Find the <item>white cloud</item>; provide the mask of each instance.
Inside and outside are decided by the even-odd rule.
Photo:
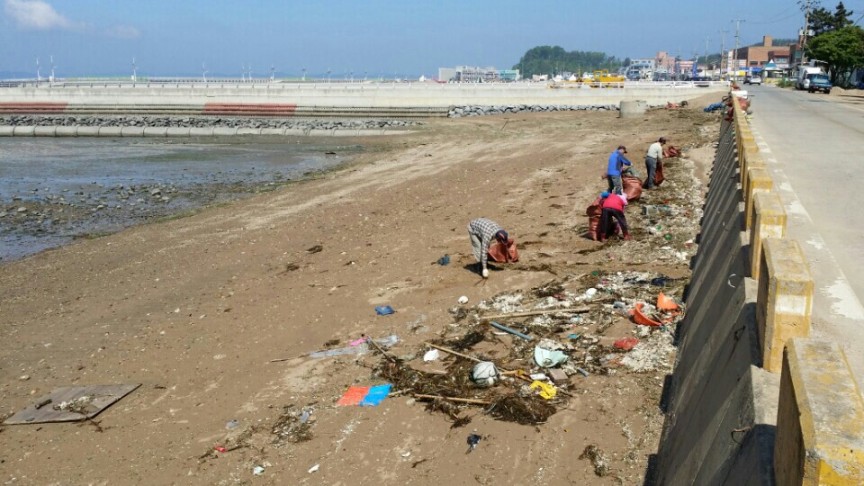
[[[122,39],[134,39],[139,38],[141,34],[138,28],[133,26],[125,25],[117,25],[106,29],[105,34],[111,37]]]
[[[64,29],[73,28],[73,23],[69,20],[57,12],[51,5],[44,1],[40,0],[5,0],[5,13],[9,16],[14,19],[18,26],[22,28],[38,30],[48,30],[57,28]]]

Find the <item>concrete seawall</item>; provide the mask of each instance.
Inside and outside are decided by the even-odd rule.
[[[271,105],[269,109],[289,113],[317,107],[322,108],[395,110],[416,109],[440,109],[455,106],[480,105],[617,105],[623,100],[644,100],[650,107],[692,99],[705,94],[725,92],[726,86],[713,84],[700,86],[690,83],[627,83],[619,87],[562,87],[538,83],[464,84],[409,83],[278,83],[234,85],[198,83],[174,84],[131,84],[47,85],[0,88],[0,104],[43,103],[46,109],[56,109],[66,103],[69,110],[79,105],[110,107],[151,106],[212,106],[217,111],[234,110],[241,105]]]
[[[666,382],[664,401],[666,419],[651,484],[670,485],[735,485],[864,484],[864,400],[839,345],[809,339],[813,283],[798,243],[785,237],[786,216],[753,140],[746,117],[736,102],[730,117],[724,119],[704,209],[699,251],[692,262],[693,275],[686,294],[687,316],[679,328],[679,351],[674,373]]]

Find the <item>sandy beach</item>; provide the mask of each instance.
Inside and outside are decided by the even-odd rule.
[[[338,407],[335,403],[350,385],[379,385],[382,356],[375,353],[317,359],[305,356],[316,350],[341,347],[360,337],[397,335],[400,341],[387,352],[420,370],[443,370],[443,363],[423,363],[424,342],[459,336],[463,325],[451,312],[460,296],[468,296],[466,311],[497,296],[525,293],[552,281],[574,296],[625,271],[664,276],[679,283],[669,290],[679,299],[695,244],[704,174],[712,159],[720,115],[701,112],[710,99],[679,110],[652,110],[642,118],[622,119],[612,112],[566,112],[431,120],[412,134],[340,141],[367,147],[346,168],[241,201],[207,209],[192,216],[134,227],[112,235],[85,240],[0,266],[0,415],[9,416],[58,386],[127,383],[142,385],[93,420],[79,423],[0,426],[0,479],[7,484],[527,484],[642,484],[664,421],[659,403],[665,375],[670,372],[675,353],[663,356],[665,364],[640,373],[621,366],[613,373],[570,376],[567,395],[556,402],[557,411],[542,424],[524,425],[495,418],[478,405],[459,410],[470,421],[461,426],[401,389],[375,407]],[[607,185],[601,178],[609,152],[622,143],[641,174],[645,150],[661,134],[686,152],[666,165],[667,182],[627,210],[635,241],[594,242],[585,237],[585,209]],[[522,258],[518,264],[498,265],[486,282],[475,271],[465,224],[481,215],[500,222],[516,238]],[[563,332],[593,334],[604,347],[639,331],[624,315],[612,316],[601,324],[586,321]],[[467,353],[493,355],[514,345],[512,337],[490,333]],[[304,441],[278,432],[303,409],[310,411]],[[642,216],[641,205],[675,206],[678,220]],[[583,454],[591,444],[601,451],[608,467]],[[466,437],[475,432],[483,439],[467,454]],[[380,305],[391,305],[396,314],[378,317],[373,309]],[[238,447],[225,453],[213,451],[225,443]],[[434,263],[447,253],[450,265]]]

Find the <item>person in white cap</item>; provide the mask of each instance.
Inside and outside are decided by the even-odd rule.
[[[645,184],[644,189],[650,190],[654,188],[655,175],[658,164],[662,163],[663,150],[663,146],[667,141],[665,137],[660,137],[657,142],[650,145],[645,158],[647,177]]]

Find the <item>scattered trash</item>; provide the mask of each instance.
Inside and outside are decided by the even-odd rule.
[[[584,296],[589,299],[594,297],[597,293],[597,289],[595,288],[589,288],[584,292]]]
[[[543,381],[548,379],[547,375],[543,373],[535,373],[533,374],[529,374],[529,376],[532,380],[537,381]]]
[[[568,357],[565,353],[559,350],[549,350],[536,346],[534,349],[534,360],[537,365],[546,368],[557,366],[567,361]]]
[[[513,329],[493,321],[489,324],[496,328],[521,338],[529,341],[532,340],[532,337],[517,331]]]
[[[426,352],[423,357],[424,362],[429,362],[438,360],[440,357],[440,353],[438,349],[433,349]]]
[[[307,253],[314,254],[323,251],[323,246],[321,245],[316,245],[307,249]]]
[[[567,383],[570,380],[567,374],[564,370],[558,369],[549,369],[549,376],[554,383],[559,384]]]
[[[407,451],[403,453],[402,452],[401,457],[406,458],[410,457],[411,456],[411,452],[409,451]]]
[[[232,419],[226,423],[225,428],[228,430],[232,430],[239,426],[239,421],[235,419]]]
[[[262,475],[264,473],[265,469],[264,467],[259,465],[260,466],[255,466],[252,471],[253,475],[258,476]]]
[[[314,420],[312,416],[313,409],[310,407],[304,407],[301,411],[291,404],[283,407],[282,412],[271,429],[271,434],[274,435],[274,443],[279,444],[283,442],[299,443],[308,441],[313,438],[312,427]]]
[[[539,395],[543,398],[549,400],[553,399],[557,393],[557,389],[553,385],[540,381],[534,381],[530,384],[530,390],[535,390],[539,389]]]
[[[223,446],[215,446],[214,449],[215,450],[218,452],[222,453],[226,453],[227,452],[227,448]]]
[[[579,333],[572,333],[567,335],[568,339],[573,340],[578,340],[581,336],[581,334]]]
[[[309,468],[307,472],[311,474],[317,472],[320,468],[320,464],[315,464],[315,465],[310,468]]]
[[[467,439],[467,443],[469,447],[467,453],[469,453],[474,450],[479,443],[482,438],[480,435],[473,433],[469,435]]]
[[[336,403],[337,406],[351,406],[355,405],[364,406],[377,406],[386,398],[389,393],[392,386],[391,384],[385,384],[370,387],[358,386],[351,386]]]
[[[393,308],[391,306],[387,305],[385,306],[376,306],[375,308],[375,312],[379,315],[384,316],[392,314],[395,312]]]
[[[630,312],[633,319],[634,323],[647,326],[658,327],[662,326],[662,323],[652,319],[645,315],[642,310],[645,304],[639,301]]]
[[[353,341],[349,342],[349,346],[357,346],[359,345],[367,342],[367,337],[363,336],[363,337],[357,339]]]
[[[445,266],[449,264],[450,263],[450,259],[449,255],[445,254],[445,255],[438,259],[437,262],[438,265]]]
[[[584,376],[584,377],[588,377],[590,373],[582,368],[578,367],[576,369],[578,373]]]
[[[458,303],[463,305],[468,303],[469,300],[468,297],[463,295],[458,298]]]
[[[662,310],[671,311],[678,311],[679,307],[676,302],[672,299],[664,295],[664,293],[660,292],[657,298],[657,308]]]
[[[494,385],[499,375],[497,368],[494,363],[487,361],[481,361],[474,366],[471,373],[472,381],[479,386],[484,387],[489,387]]]
[[[604,477],[608,475],[610,471],[609,460],[601,449],[596,445],[592,444],[585,447],[585,448],[579,457],[580,461],[586,459],[590,460],[594,468],[595,474],[600,477]]]
[[[613,344],[614,347],[625,351],[629,351],[633,349],[640,341],[636,338],[631,337],[627,337],[615,341]]]
[[[344,355],[363,354],[369,351],[369,344],[370,340],[367,338],[363,338],[363,342],[343,348],[338,348],[313,352],[308,355],[311,358],[319,358],[339,356]],[[374,340],[374,343],[385,349],[394,346],[398,341],[398,336],[391,335],[384,338]],[[286,361],[294,358],[279,358],[270,362]]]
[[[651,279],[650,283],[655,286],[666,287],[667,277],[663,276],[660,277],[658,277]]]

